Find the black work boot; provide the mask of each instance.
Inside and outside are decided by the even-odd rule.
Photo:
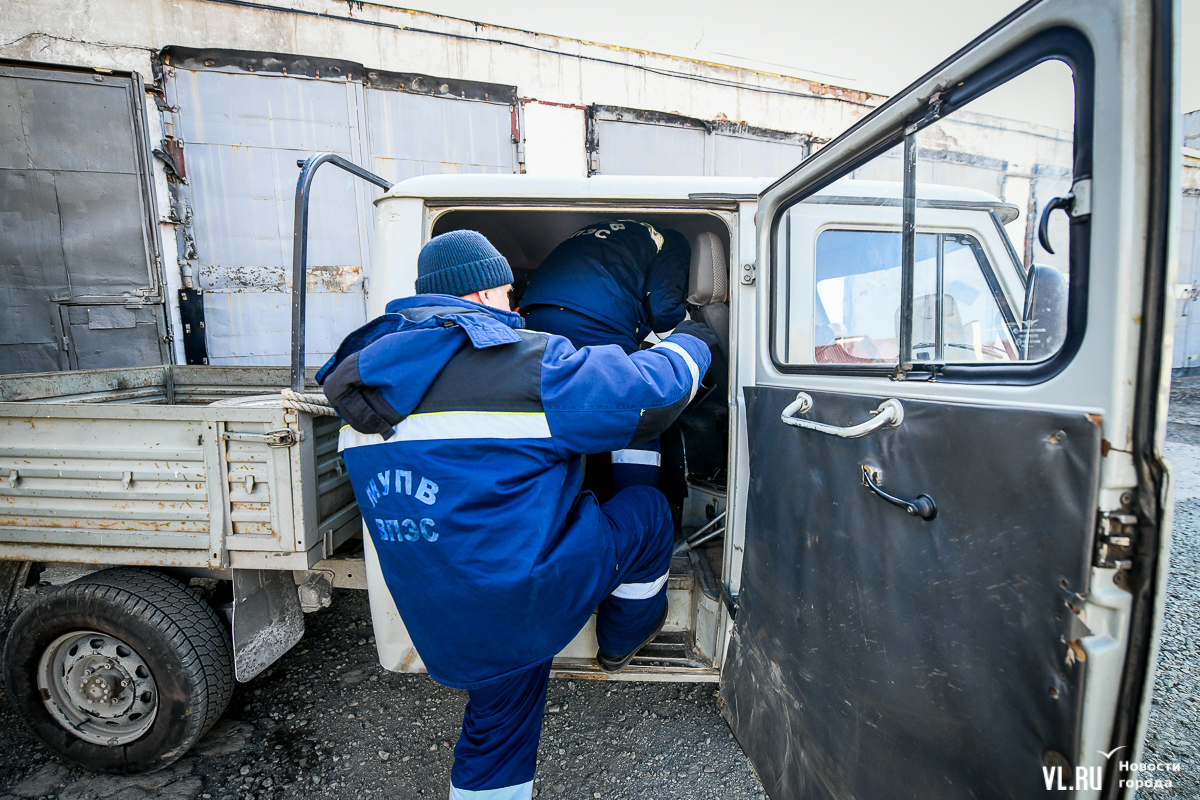
[[[665,602],[662,613],[652,632],[638,645],[634,649],[622,656],[611,656],[598,649],[596,658],[598,665],[605,671],[609,673],[615,673],[626,667],[633,658],[644,646],[652,641],[661,631],[666,621],[668,610],[668,606]]]

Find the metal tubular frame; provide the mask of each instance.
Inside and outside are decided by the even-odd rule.
[[[901,311],[898,359],[894,379],[902,379],[912,370],[912,343],[915,259],[916,171],[917,158],[916,125],[905,131],[903,154],[904,168],[902,199],[902,240]]]
[[[303,393],[305,389],[304,361],[307,255],[308,215],[311,184],[318,168],[328,162],[387,191],[393,186],[382,178],[335,154],[326,152],[312,156],[305,160],[298,160],[297,164],[301,169],[295,196],[295,223],[293,244],[292,307],[291,336],[291,387],[294,392]]]

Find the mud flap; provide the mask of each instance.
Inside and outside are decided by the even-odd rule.
[[[233,570],[234,601],[232,619],[235,677],[238,682],[247,682],[273,663],[301,639],[304,632],[304,620],[294,579],[291,571],[253,570]]]

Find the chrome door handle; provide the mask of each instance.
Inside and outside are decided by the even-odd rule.
[[[911,515],[927,521],[934,519],[937,515],[936,505],[932,497],[926,494],[922,494],[910,501],[892,495],[886,492],[876,482],[881,479],[881,473],[863,464],[861,468],[863,484],[874,493],[886,501],[904,509]]]
[[[802,392],[781,412],[781,420],[786,424],[809,430],[813,430],[843,438],[859,438],[885,426],[896,427],[900,425],[903,419],[903,407],[898,399],[886,399],[872,414],[874,418],[854,426],[841,427],[799,418],[792,415],[798,413],[805,413],[813,407],[812,397]]]

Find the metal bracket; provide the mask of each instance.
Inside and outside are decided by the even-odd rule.
[[[264,443],[271,447],[290,447],[303,440],[302,432],[289,428],[281,428],[262,433],[223,432],[220,438],[230,441],[240,441]]]
[[[740,278],[740,283],[743,285],[753,285],[756,280],[756,267],[754,263],[747,263],[742,265],[742,270]]]
[[[202,365],[208,363],[205,327],[204,301],[202,292],[193,289],[181,288],[179,292],[179,305],[180,323],[182,327],[185,359],[188,365]]]
[[[1134,546],[1136,542],[1138,520],[1135,515],[1126,511],[1101,512],[1099,518],[1095,554],[1093,562],[1094,566],[1102,568],[1117,569],[1117,574],[1114,578],[1114,584],[1124,589],[1129,589],[1128,573],[1133,567]]]
[[[233,571],[234,598],[232,619],[235,677],[239,683],[248,681],[272,664],[302,638],[304,630],[303,614],[299,595],[292,573],[283,571],[237,569]]]

